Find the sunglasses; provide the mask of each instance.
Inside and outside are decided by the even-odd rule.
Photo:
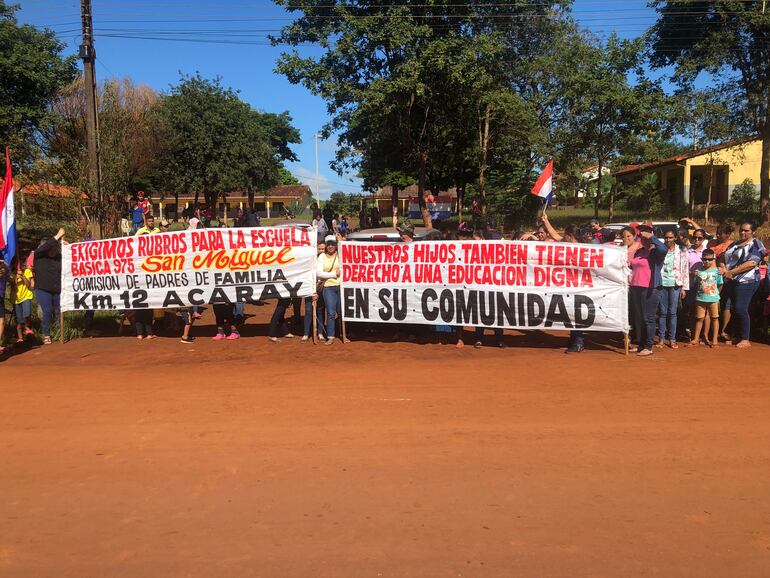
[[[716,259],[712,258],[704,258],[701,260],[706,261],[713,261]]]
[[[704,239],[704,237],[694,237],[694,240],[697,241],[703,241]]]

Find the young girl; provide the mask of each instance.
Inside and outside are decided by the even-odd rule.
[[[716,265],[716,257],[714,251],[710,249],[704,249],[701,258],[703,265],[695,271],[693,277],[697,290],[695,311],[696,315],[695,327],[690,346],[700,346],[700,336],[706,317],[710,320],[711,340],[706,339],[707,344],[712,348],[717,347],[719,328],[719,312],[720,290],[723,284],[723,280]]]
[[[26,336],[34,335],[31,326],[32,304],[33,297],[34,279],[32,270],[26,264],[26,260],[23,261],[22,267],[17,267],[18,260],[15,257],[12,261],[11,269],[14,273],[12,279],[15,313],[17,324],[17,343],[22,344]]]

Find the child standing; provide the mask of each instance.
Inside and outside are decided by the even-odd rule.
[[[696,319],[695,330],[690,345],[697,347],[700,343],[700,335],[703,328],[705,318],[708,316],[710,323],[711,341],[705,340],[711,348],[717,347],[717,343],[719,327],[719,312],[720,290],[723,284],[723,279],[716,266],[716,257],[713,249],[705,249],[702,253],[702,267],[695,271],[694,278],[697,287],[696,304]]]
[[[17,267],[16,257],[12,262],[12,271],[14,271],[13,281],[15,313],[17,325],[17,343],[23,343],[26,336],[34,335],[31,326],[32,304],[33,297],[34,279],[32,270],[27,266],[26,259],[23,263],[22,267]]]

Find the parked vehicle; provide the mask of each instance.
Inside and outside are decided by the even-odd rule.
[[[653,222],[652,224],[655,236],[663,243],[664,231],[670,229],[678,229],[678,222]],[[615,244],[619,245],[622,244],[619,233],[625,227],[629,226],[629,223],[611,223],[603,225],[604,228],[616,231],[616,235]],[[711,239],[712,235],[706,232],[707,239]]]

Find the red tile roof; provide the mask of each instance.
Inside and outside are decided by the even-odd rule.
[[[757,140],[754,136],[746,138],[730,141],[725,143],[691,151],[685,152],[675,156],[660,160],[646,163],[626,166],[612,173],[613,176],[622,175],[638,171],[642,171],[670,164],[681,162],[696,157],[727,148]]]

